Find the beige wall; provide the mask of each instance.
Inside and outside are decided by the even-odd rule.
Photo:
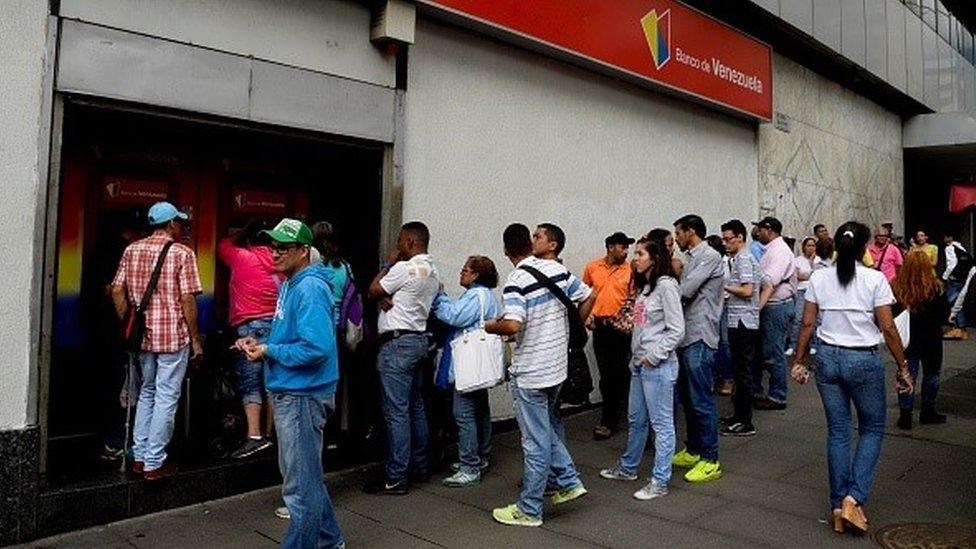
[[[47,2],[32,0],[7,0],[0,3],[0,64],[3,68],[0,86],[0,187],[4,198],[0,202],[0,254],[3,259],[3,282],[0,286],[0,339],[3,343],[3,350],[0,354],[0,430],[23,428],[33,415],[28,408],[33,399],[31,392],[31,375],[38,336],[32,329],[39,297],[33,294],[35,278],[40,276],[40,268],[33,262],[35,255],[35,223],[37,215],[44,215],[36,207],[44,169],[38,165],[41,136],[41,111],[47,25]]]
[[[763,124],[759,131],[759,202],[761,214],[779,217],[784,225],[784,234],[800,238],[810,234],[815,223],[825,223],[833,232],[839,224],[854,219],[876,227],[884,218],[894,220],[898,233],[904,230],[902,135],[900,118],[874,103],[777,54],[774,58],[774,111],[788,116],[789,132],[776,129],[773,124]]]
[[[502,255],[501,233],[512,221],[532,225],[550,220],[565,229],[568,242],[563,258],[570,269],[580,275],[586,261],[604,255],[603,238],[617,230],[639,235],[656,226],[668,227],[684,213],[699,212],[713,231],[732,215],[751,216],[756,212],[756,139],[753,125],[546,58],[427,21],[420,21],[410,56],[409,88],[406,94],[403,218],[425,220],[432,232],[431,250],[450,294],[458,295],[457,273],[468,254],[484,254],[494,259],[503,278],[513,267]],[[503,387],[493,393],[493,414],[497,417],[512,415]]]
[[[362,3],[345,0],[62,0],[60,10],[62,16],[237,54],[390,87],[395,86],[395,59],[383,53],[369,42],[370,10]]]

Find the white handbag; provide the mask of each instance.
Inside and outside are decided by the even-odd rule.
[[[484,292],[479,291],[480,313],[478,327],[464,332],[450,341],[455,381],[455,390],[460,393],[467,393],[496,386],[504,382],[504,343],[500,336],[487,333],[484,329],[485,301]]]

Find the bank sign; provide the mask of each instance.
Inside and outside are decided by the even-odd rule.
[[[461,22],[471,22],[515,42],[553,50],[557,55],[572,58],[586,64],[595,64],[607,72],[619,73],[767,121],[772,118],[771,47],[698,11],[672,0],[418,0],[422,4]]]

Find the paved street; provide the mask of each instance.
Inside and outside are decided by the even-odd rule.
[[[500,526],[490,520],[490,508],[514,501],[522,466],[517,432],[497,435],[491,470],[482,485],[469,489],[442,488],[439,477],[401,497],[381,497],[362,494],[363,469],[332,474],[327,479],[350,547],[618,547],[663,546],[691,547],[764,546],[788,547],[871,546],[873,537],[836,536],[825,523],[827,486],[824,447],[824,418],[815,387],[791,385],[790,408],[783,412],[756,412],[757,437],[746,439],[721,438],[724,479],[705,485],[687,485],[677,473],[669,497],[644,503],[630,497],[640,484],[600,480],[598,470],[614,463],[625,441],[622,434],[607,442],[593,442],[590,434],[596,415],[590,411],[567,419],[567,439],[590,494],[585,498],[558,508],[547,508],[544,527],[533,529]],[[897,411],[889,394],[889,427],[871,501],[866,506],[873,532],[898,523],[942,523],[976,528],[976,356],[976,343],[947,343],[944,387],[947,410],[954,412],[945,426],[917,426],[908,436],[893,427]],[[280,503],[277,488],[273,488],[37,541],[36,547],[271,547],[280,540],[287,524],[272,513]],[[646,458],[640,473],[646,475],[649,464]]]

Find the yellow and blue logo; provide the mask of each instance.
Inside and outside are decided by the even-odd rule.
[[[664,11],[659,15],[656,10],[652,10],[645,15],[640,21],[651,52],[653,57],[656,69],[660,69],[664,67],[670,59],[671,55],[671,24],[670,9]]]

